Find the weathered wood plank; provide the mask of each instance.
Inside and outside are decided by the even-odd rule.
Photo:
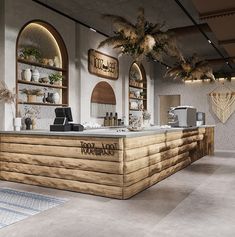
[[[4,152],[0,152],[0,160],[2,161],[27,164],[54,167],[72,169],[76,169],[88,171],[94,171],[115,174],[123,174],[123,163],[121,162],[98,161],[94,160],[79,159],[58,157],[52,156],[34,155],[26,154],[14,153]]]
[[[172,157],[180,154],[186,152],[184,151],[189,151],[196,148],[197,146],[197,142],[192,142],[192,143],[181,146],[165,151],[149,156],[149,164],[152,165],[163,161]]]
[[[130,186],[126,187],[123,188],[123,199],[127,199],[133,196],[143,190],[149,187],[150,185],[150,178],[148,178],[150,177],[146,178]]]
[[[189,157],[188,158],[181,162],[158,173],[156,173],[150,177],[150,184],[151,186],[155,184],[169,176],[181,169],[182,169],[191,163],[191,161]]]
[[[124,138],[123,143],[126,150],[140,147],[145,146],[156,144],[160,143],[165,142],[165,134],[163,133],[164,134],[159,134],[147,136],[136,137],[130,138]]]
[[[124,169],[124,174],[127,174],[144,168],[149,166],[149,157],[147,156],[137,160],[129,161],[123,163]]]
[[[0,174],[0,179],[10,181],[17,182],[34,185],[38,185],[40,186],[59,189],[80,192],[90,194],[98,195],[107,197],[111,197],[119,199],[122,199],[122,188],[120,187],[111,186],[91,183],[82,182],[78,181],[66,180],[55,178],[44,177],[40,176],[36,176],[18,173],[12,172],[1,171]]]
[[[117,150],[113,150],[111,155],[107,150],[106,154],[97,155],[87,154],[82,152],[82,148],[72,147],[55,146],[37,145],[24,144],[10,143],[1,143],[0,146],[1,151],[6,152],[21,153],[25,154],[42,155],[54,156],[63,157],[84,158],[94,160],[101,160],[110,161],[121,162],[123,159],[123,151]]]
[[[95,183],[99,184],[103,184],[122,187],[123,185],[123,176],[121,175],[96,172],[87,171],[71,169],[61,168],[50,167],[34,165],[23,164],[6,162],[0,162],[1,171],[4,171],[20,173],[26,174],[46,177],[57,178],[68,180],[72,180],[79,181]]]
[[[156,164],[150,166],[149,168],[149,172],[150,176],[156,173],[158,173],[166,169],[175,165],[180,162],[181,162],[189,157],[189,153],[188,151],[184,153],[183,153],[167,159]]]
[[[1,141],[4,143],[13,143],[24,144],[45,145],[50,146],[77,147],[81,147],[82,143],[94,143],[96,147],[102,148],[102,144],[106,145],[107,144],[115,144],[115,149],[119,150],[123,150],[123,138],[102,138],[88,137],[66,136],[51,136],[29,135],[16,135],[2,134],[1,137]]]
[[[141,180],[142,180],[148,177],[149,175],[149,167],[147,167],[142,169],[141,169],[135,172],[130,173],[128,174],[124,174],[124,184],[125,186],[129,186],[140,181]]]

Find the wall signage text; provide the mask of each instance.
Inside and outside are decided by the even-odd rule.
[[[117,80],[119,76],[119,64],[118,59],[102,53],[93,49],[90,49],[88,52],[88,69],[90,73],[95,75],[101,77],[114,80]]]

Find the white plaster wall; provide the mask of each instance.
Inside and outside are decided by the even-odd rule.
[[[98,77],[89,73],[87,62],[88,50],[91,48],[96,49],[100,41],[105,37],[89,29],[74,23],[74,22],[35,3],[30,0],[5,0],[5,40],[5,57],[4,55],[5,66],[4,64],[5,72],[4,76],[10,89],[14,89],[16,76],[15,67],[15,54],[16,40],[20,30],[24,24],[32,20],[38,19],[46,21],[53,25],[59,32],[64,40],[67,47],[69,58],[69,103],[72,108],[74,120],[76,122],[81,122],[90,121],[102,123],[102,119],[90,118],[90,100],[92,91],[95,85],[101,81],[107,81],[112,87],[115,93],[117,102],[117,110],[119,117],[126,116],[126,125],[128,122],[128,92],[129,70],[132,63],[132,58],[125,56],[119,58],[119,79],[115,81]],[[144,62],[144,65],[147,76],[148,84],[148,109],[153,115],[154,103],[154,88],[153,84],[154,72],[154,64],[149,62]],[[5,123],[3,123],[3,129],[8,130],[12,130],[12,124],[13,116],[10,107],[6,106],[4,113]],[[110,48],[102,48],[101,51],[110,55],[117,57],[116,53]]]
[[[0,79],[3,80],[4,80],[4,62],[5,62],[4,58],[5,52],[4,48],[5,42],[4,36],[5,30],[4,23],[5,25],[5,12],[4,1],[0,1]],[[5,105],[2,103],[0,103],[0,129],[4,129],[4,120],[5,122],[4,115],[4,110]]]
[[[94,88],[97,83],[101,81],[105,81],[109,83],[112,87],[115,93],[117,103],[116,108],[119,118],[126,117],[126,125],[128,122],[128,96],[129,71],[129,67],[130,69],[133,60],[127,56],[123,56],[119,58],[119,76],[118,80],[112,80],[106,79],[93,75],[88,72],[88,57],[87,59],[89,49],[97,49],[99,44],[105,37],[92,31],[91,30],[80,25],[77,25],[77,32],[76,36],[77,48],[77,69],[79,72],[80,90],[80,101],[78,101],[81,113],[80,114],[80,121],[82,122],[91,121],[100,123],[103,123],[103,119],[92,118],[90,115],[90,105],[91,95]],[[145,62],[144,65],[147,76],[148,84],[148,107],[149,111],[153,113],[153,106],[154,102],[153,97],[154,86],[153,83],[154,81],[149,79],[153,78],[153,63]],[[111,56],[117,57],[117,53],[109,47],[105,47],[98,50]]]
[[[11,90],[15,87],[15,77],[16,79],[15,64],[16,40],[20,30],[23,26],[23,25],[32,20],[38,19],[46,21],[53,25],[58,31],[61,35],[67,47],[69,58],[69,76],[70,80],[69,84],[70,88],[77,88],[78,84],[75,67],[75,24],[74,22],[63,17],[35,3],[30,0],[5,0],[5,80]],[[69,99],[70,104],[73,108],[73,112],[74,120],[77,121],[78,119],[79,111],[76,103],[75,103],[78,99],[78,93],[75,91],[71,91]],[[13,117],[9,106],[5,106],[5,120],[4,129],[8,130],[12,130],[12,123]]]
[[[235,114],[234,112],[224,125],[222,124],[216,116],[211,109],[211,106],[208,94],[214,89],[221,85],[223,83],[221,81],[212,83],[208,82],[203,82],[185,83],[164,79],[163,79],[163,72],[159,66],[156,70],[157,79],[155,82],[155,123],[159,125],[159,95],[170,95],[181,94],[181,105],[191,105],[196,107],[197,111],[206,112],[206,124],[216,125],[215,130],[215,149],[218,150],[235,151]],[[225,80],[225,85],[235,91],[235,81],[229,82]]]

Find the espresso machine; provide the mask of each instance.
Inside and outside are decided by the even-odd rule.
[[[169,117],[170,119],[171,117],[171,121],[168,122],[168,126],[169,125],[172,127],[192,127],[196,126],[196,108],[195,108],[191,106],[179,106],[175,107],[172,107],[168,113]]]

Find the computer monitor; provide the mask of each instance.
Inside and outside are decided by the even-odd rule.
[[[73,121],[71,109],[70,107],[60,107],[62,108],[57,108],[55,109],[55,113],[57,118],[60,117],[60,118],[65,117],[67,118],[68,122],[72,122]]]

